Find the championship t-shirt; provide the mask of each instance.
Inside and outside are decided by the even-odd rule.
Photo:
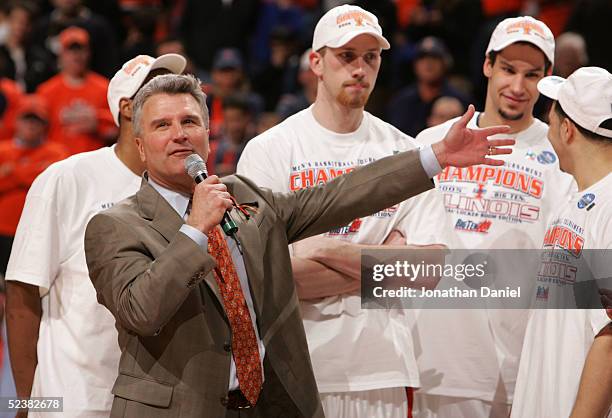
[[[435,178],[437,191],[441,194],[447,212],[450,216],[455,237],[460,247],[469,250],[498,249],[538,249],[543,238],[548,218],[557,207],[569,199],[569,192],[573,186],[573,179],[559,170],[558,159],[547,137],[547,125],[535,118],[528,128],[515,134],[504,134],[499,137],[510,137],[516,140],[512,154],[493,157],[505,161],[503,166],[494,167],[482,165],[464,168],[447,167]],[[423,349],[417,360],[422,373],[422,391],[431,394],[480,399],[486,401],[500,401],[500,396],[509,404],[512,398],[521,348],[528,315],[527,310],[465,309],[452,311],[436,310],[424,310],[420,312],[416,330]],[[421,132],[415,140],[419,145],[432,144],[447,133],[456,119]],[[468,123],[468,128],[477,128],[479,112]],[[511,270],[512,266],[506,266],[503,271]],[[452,340],[452,350],[448,345]]]
[[[334,392],[357,391],[391,387],[420,386],[410,331],[414,320],[412,311],[361,309],[361,296],[356,293],[323,298],[315,301],[301,301],[301,309],[315,375],[320,392]],[[415,148],[411,138],[365,111],[361,124],[355,132],[344,134],[335,133],[322,127],[314,118],[311,107],[292,116],[248,143],[238,164],[238,173],[250,178],[260,186],[267,187],[277,192],[287,192],[322,184],[355,168],[401,151]],[[448,227],[444,210],[438,196],[430,191],[367,217],[354,220],[349,224],[328,232],[325,236],[362,244],[382,244],[392,230],[397,229],[404,233],[408,243],[419,245],[442,243],[447,244],[446,231]]]
[[[574,404],[585,359],[595,337],[610,321],[604,309],[535,309],[529,319],[522,352],[511,416],[519,418],[526,417],[538,418],[559,417],[568,417]],[[595,252],[599,249],[612,249],[612,173],[587,189],[575,193],[571,199],[552,220],[547,229],[543,242],[543,250],[554,250],[553,261],[543,264],[535,279],[536,287],[533,300],[538,308],[544,308],[548,304],[562,301],[564,306],[571,308],[571,300],[574,296],[573,284],[592,275],[601,286],[606,282],[601,279],[612,278],[612,265]],[[587,274],[583,269],[593,272]]]
[[[35,180],[28,193],[15,238],[7,270],[6,279],[30,284],[40,287],[42,311],[37,350],[38,360],[31,397],[63,397],[63,412],[56,415],[50,412],[35,413],[31,411],[29,416],[51,417],[68,416],[108,417],[113,397],[110,391],[117,376],[120,355],[114,318],[106,308],[98,303],[95,290],[89,278],[84,249],[84,236],[87,223],[97,213],[132,195],[139,189],[140,179],[119,160],[112,146],[91,152],[79,154],[52,165]]]

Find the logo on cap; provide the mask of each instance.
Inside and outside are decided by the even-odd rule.
[[[150,65],[151,60],[148,56],[141,55],[131,60],[124,66],[123,70],[127,75],[132,76],[136,73],[142,63],[146,66]]]
[[[531,34],[539,36],[544,39],[546,36],[544,31],[541,26],[536,23],[531,21],[524,20],[522,21],[516,22],[509,25],[506,29],[506,33],[510,34],[518,32],[522,30],[524,34],[529,35]]]
[[[336,22],[339,28],[350,24],[350,20],[354,21],[356,26],[365,26],[366,23],[374,27],[374,23],[371,17],[360,11],[350,11],[337,16]]]

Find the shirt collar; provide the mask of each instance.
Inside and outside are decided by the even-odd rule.
[[[149,176],[147,176],[148,181],[151,186],[159,193],[182,218],[185,216],[189,203],[190,197],[177,192],[173,191],[162,186],[157,183]]]

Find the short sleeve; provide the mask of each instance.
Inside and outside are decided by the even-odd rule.
[[[602,330],[605,327],[612,322],[612,321],[608,316],[605,309],[588,309],[588,320],[594,335],[599,334]]]
[[[237,167],[237,174],[245,176],[259,186],[268,188],[274,191],[279,192],[288,190],[288,184],[289,170],[286,166],[289,160],[289,156],[284,157],[283,152],[288,144],[286,140],[268,131],[248,142],[240,157]]]
[[[17,229],[6,273],[6,280],[22,282],[40,287],[41,296],[47,293],[53,282],[58,272],[61,258],[61,253],[64,248],[60,241],[60,219],[58,219],[56,201],[59,197],[57,191],[58,178],[55,170],[49,169],[36,178],[27,195],[23,211]]]

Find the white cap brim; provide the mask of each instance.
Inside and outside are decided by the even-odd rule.
[[[390,49],[390,45],[386,38],[378,33],[374,29],[366,28],[358,30],[354,30],[350,32],[346,33],[342,36],[328,42],[324,45],[321,45],[318,49],[327,46],[332,48],[336,48],[341,47],[345,45],[353,39],[358,36],[364,34],[370,35],[374,37],[379,41],[380,47],[384,50]]]
[[[538,84],[538,90],[544,95],[557,101],[565,113],[574,123],[589,131],[612,139],[612,130],[602,126],[604,122],[612,118],[612,111],[610,107],[612,96],[612,75],[604,69],[596,67],[581,67],[566,79],[556,76],[544,77]]]
[[[178,54],[172,53],[168,53],[170,54],[165,54],[155,59],[149,71],[149,73],[153,70],[161,68],[167,69],[174,74],[181,74],[186,66],[186,59],[182,56]]]
[[[543,78],[538,82],[537,87],[540,93],[549,98],[554,100],[558,100],[559,91],[566,79],[558,76],[549,76]]]
[[[505,42],[501,43],[494,48],[491,48],[487,51],[487,55],[490,51],[494,51],[498,52],[513,44],[521,42],[525,42],[530,44],[538,48],[550,62],[550,63],[554,63],[554,57],[553,52],[547,51],[546,47],[542,44],[534,41],[530,39],[525,39],[521,37],[517,37],[516,39],[509,39]]]

